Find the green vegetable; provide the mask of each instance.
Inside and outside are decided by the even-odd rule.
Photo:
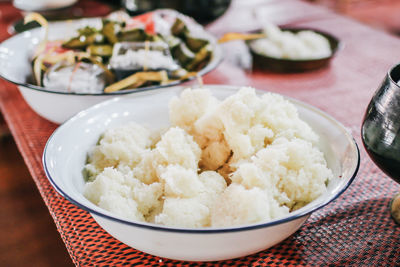
[[[120,42],[122,41],[133,42],[141,42],[150,39],[148,35],[143,29],[137,28],[136,29],[132,29],[127,31],[123,31],[119,32],[117,37]]]
[[[130,89],[137,88],[147,83],[152,82],[163,83],[167,83],[169,79],[166,71],[164,69],[163,71],[155,72],[152,71],[148,72],[137,72],[129,76],[128,77],[108,86],[104,89],[104,92],[109,93],[129,88]]]
[[[172,35],[166,35],[168,36],[163,36],[163,41],[167,43],[167,44],[170,48],[171,49],[175,47],[181,43],[182,42],[181,39],[176,37]]]
[[[212,52],[209,46],[205,46],[196,54],[194,59],[188,64],[187,64],[185,68],[190,71],[196,71],[204,67],[208,63],[211,58],[212,54]]]
[[[101,31],[101,33],[105,36],[109,43],[114,44],[118,42],[118,40],[116,30],[117,26],[116,22],[109,21],[105,20],[103,20],[103,27]]]
[[[174,59],[178,60],[179,64],[185,68],[186,68],[186,65],[193,61],[195,58],[195,54],[187,47],[185,43],[181,43],[171,51],[174,58]]]
[[[74,37],[67,41],[63,43],[63,47],[73,49],[83,49],[87,46],[96,43],[102,43],[104,40],[103,34],[102,36],[97,29],[92,27],[86,26],[86,27],[79,29],[78,30],[78,36]]]
[[[93,56],[110,57],[112,56],[112,53],[113,49],[112,45],[90,45],[87,47],[87,51]]]
[[[81,49],[85,48],[87,44],[86,43],[86,38],[83,36],[82,38],[78,37],[76,37],[72,38],[64,43],[63,44],[62,46],[66,48],[75,49]]]
[[[88,26],[85,27],[80,29],[78,29],[79,36],[88,36],[98,33],[98,30],[96,28]]]
[[[199,50],[208,44],[209,44],[209,41],[205,39],[196,38],[189,35],[186,35],[186,44],[191,51],[196,52],[201,51]]]
[[[98,142],[97,140],[96,145],[100,145],[101,140],[104,138],[104,133],[102,133],[99,137]],[[89,161],[86,162],[89,163]]]
[[[95,169],[94,166],[90,165],[86,165],[82,170],[82,174],[85,182],[90,182],[94,181],[98,173]]]
[[[104,36],[98,33],[94,33],[90,35],[80,35],[76,37],[71,38],[71,39],[64,43],[63,42],[63,47],[73,49],[84,49],[89,45],[97,43],[102,43],[104,40]]]
[[[189,32],[187,27],[183,21],[181,19],[177,18],[174,23],[172,27],[171,28],[171,32],[174,36],[183,37]]]

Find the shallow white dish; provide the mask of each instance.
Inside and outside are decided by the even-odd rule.
[[[142,91],[158,89],[179,84],[195,77],[192,77],[184,81],[178,81],[167,84],[128,90],[123,90],[118,92],[97,94],[73,93],[61,92],[35,85],[29,82],[32,78],[31,56],[33,55],[35,49],[43,38],[44,32],[42,28],[37,28],[16,35],[6,40],[0,44],[0,77],[17,85],[27,103],[31,106],[33,110],[41,116],[55,123],[61,123],[78,112],[95,104],[114,97],[117,95],[123,95],[135,93]],[[95,27],[101,27],[101,18],[91,18],[68,21],[64,21],[49,23],[49,40],[68,39],[76,34],[76,30],[87,25]],[[209,39],[213,47],[213,55],[211,61],[202,69],[197,73],[201,76],[216,68],[222,59],[222,52],[215,37],[204,31],[204,36]]]
[[[73,5],[78,1],[76,0],[33,0],[35,1],[29,0],[14,0],[13,5],[17,8],[26,11],[42,11],[55,10],[65,8]]]
[[[139,250],[162,257],[181,260],[198,261],[206,261],[221,260],[239,257],[255,253],[268,248],[284,240],[300,228],[312,212],[321,208],[339,196],[350,184],[355,177],[359,166],[359,153],[357,145],[352,137],[341,124],[328,115],[317,109],[296,100],[289,99],[297,108],[301,118],[307,122],[320,137],[319,148],[323,151],[328,164],[334,174],[334,179],[329,182],[327,193],[302,208],[291,213],[287,216],[271,221],[238,227],[224,228],[182,229],[148,223],[134,222],[120,217],[98,207],[85,198],[82,193],[85,182],[81,172],[85,163],[87,152],[97,141],[100,135],[108,128],[124,124],[129,121],[134,121],[153,129],[158,129],[169,125],[168,116],[168,102],[171,97],[179,94],[185,87],[177,86],[155,92],[153,91],[143,92],[127,97],[109,100],[81,112],[60,126],[49,139],[43,154],[43,164],[47,177],[56,190],[72,203],[90,212],[97,223],[113,236],[124,243]],[[206,85],[218,99],[223,99],[237,91],[239,87],[229,86],[216,86]],[[261,94],[266,92],[257,91]]]

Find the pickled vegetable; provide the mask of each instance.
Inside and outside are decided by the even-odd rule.
[[[258,34],[252,34],[234,33],[226,33],[220,38],[218,42],[221,43],[238,40],[252,40],[256,39],[265,38],[266,36],[266,35],[262,33]]]
[[[183,21],[181,19],[177,18],[174,23],[172,27],[171,28],[171,32],[174,36],[183,37],[189,31],[187,27]]]
[[[135,73],[128,77],[113,84],[109,86],[104,89],[104,92],[109,93],[114,92],[128,88],[136,88],[143,84],[143,83],[148,81],[155,82],[164,83],[168,81],[168,76],[166,71],[161,71],[157,72],[139,72]]]
[[[87,51],[90,55],[95,56],[107,57],[111,57],[112,55],[113,47],[110,45],[91,45],[87,47]]]
[[[80,29],[78,29],[79,36],[90,36],[95,34],[99,32],[98,31],[96,28],[88,26],[85,27]]]
[[[207,46],[203,48],[195,55],[195,58],[185,67],[190,71],[195,71],[200,69],[206,65],[209,61],[211,57],[212,53],[212,51],[210,47]]]
[[[43,72],[42,74],[43,62],[43,55],[39,55],[33,62],[33,67],[34,77],[37,84],[37,85],[41,86],[42,84],[42,78]]]
[[[179,45],[182,41],[181,39],[176,37],[172,35],[167,35],[169,36],[164,36],[164,43],[165,41],[170,48],[171,49]]]
[[[86,47],[86,39],[84,36],[82,39],[79,37],[76,37],[72,38],[63,44],[63,47],[68,48],[75,49],[82,48]]]
[[[41,15],[38,13],[32,12],[34,13],[29,13],[24,19],[24,24],[34,21],[38,22],[45,30],[45,34],[44,38],[41,42],[36,50],[34,58],[35,57],[36,57],[41,53],[44,51],[46,44],[48,41],[48,23],[46,19]]]
[[[104,20],[103,23],[103,27],[101,31],[101,32],[106,38],[110,44],[114,44],[118,42],[117,33],[116,34],[117,23],[115,22]]]
[[[186,37],[186,44],[189,49],[194,52],[198,52],[202,48],[208,44],[209,44],[209,41],[205,39],[196,38],[188,35]]]
[[[178,77],[177,80],[185,80],[199,75],[198,74],[197,72],[188,72],[186,70],[184,74],[178,74],[177,77]],[[173,73],[172,75],[174,75]]]
[[[128,42],[126,41],[132,42],[145,41],[151,39],[148,35],[143,29],[139,28],[135,29],[124,31],[119,32],[117,37],[120,42]]]
[[[187,47],[185,43],[181,43],[180,45],[175,48],[172,52],[173,57],[178,60],[179,64],[185,68],[187,67],[185,66],[194,60],[196,55]]]
[[[97,173],[91,168],[87,166],[85,166],[82,170],[82,175],[84,179],[85,182],[89,182],[93,181],[96,177]]]
[[[88,46],[97,43],[101,43],[102,37],[103,36],[96,34],[95,34],[87,36],[83,35],[76,37],[72,38],[64,43],[63,42],[63,46],[64,48],[75,49],[84,49]]]

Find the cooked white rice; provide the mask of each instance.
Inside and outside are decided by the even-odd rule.
[[[162,51],[156,50],[150,50],[140,49],[135,51],[129,49],[125,54],[117,55],[113,55],[110,60],[110,64],[114,69],[132,70],[141,69],[145,68],[153,70],[157,69],[174,70],[177,68],[177,65],[171,56],[165,55]]]
[[[297,33],[293,33],[288,31],[281,31],[276,25],[270,24],[266,24],[263,31],[267,38],[258,39],[249,43],[253,51],[260,54],[276,58],[289,59],[315,59],[329,57],[332,53],[328,39],[321,35],[313,31],[307,30],[301,31]]]
[[[315,147],[318,137],[308,125],[300,119],[295,106],[279,95],[268,93],[261,97],[257,96],[253,88],[242,88],[235,94],[222,101],[217,100],[208,89],[184,90],[180,96],[171,100],[169,107],[172,127],[159,138],[154,138],[146,129],[134,123],[119,128],[107,130],[100,142],[89,153],[89,159],[86,169],[92,175],[85,186],[84,195],[95,204],[120,216],[139,221],[146,221],[170,226],[196,228],[203,227],[224,227],[248,224],[271,220],[286,215],[292,210],[302,207],[322,194],[326,191],[326,183],[332,176],[332,171],[328,168],[322,152]]]

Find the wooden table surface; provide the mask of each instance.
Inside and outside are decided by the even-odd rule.
[[[349,129],[359,144],[362,158],[360,170],[358,176],[351,186],[338,200],[312,215],[305,225],[293,236],[273,248],[244,258],[223,262],[230,265],[239,264],[276,264],[309,265],[316,264],[339,265],[350,264],[395,265],[400,263],[400,227],[395,225],[391,219],[387,207],[391,196],[400,188],[375,167],[366,155],[360,141],[360,131],[361,121],[368,102],[389,68],[400,61],[400,39],[329,11],[297,0],[260,0],[242,1],[238,0],[233,2],[227,13],[217,21],[207,26],[208,30],[217,36],[229,31],[243,32],[259,28],[263,20],[269,20],[280,25],[304,26],[322,30],[337,36],[342,41],[343,47],[328,67],[320,70],[304,73],[292,74],[279,74],[252,70],[248,64],[245,47],[241,42],[222,44],[226,59],[215,70],[204,77],[205,84],[227,84],[252,86],[263,90],[275,92],[295,98],[313,105],[330,114]],[[137,264],[143,263],[156,265],[160,259],[127,247],[104,232],[93,220],[88,213],[72,205],[55,192],[45,176],[41,161],[42,152],[47,139],[57,126],[34,113],[26,103],[15,86],[1,79],[0,84],[0,108],[34,180],[51,214],[75,264],[81,265],[105,263],[115,265],[124,263]],[[0,3],[0,40],[9,36],[6,30],[19,14],[7,3]],[[164,260],[163,263],[189,265],[189,263]],[[93,238],[100,240],[95,242]]]

